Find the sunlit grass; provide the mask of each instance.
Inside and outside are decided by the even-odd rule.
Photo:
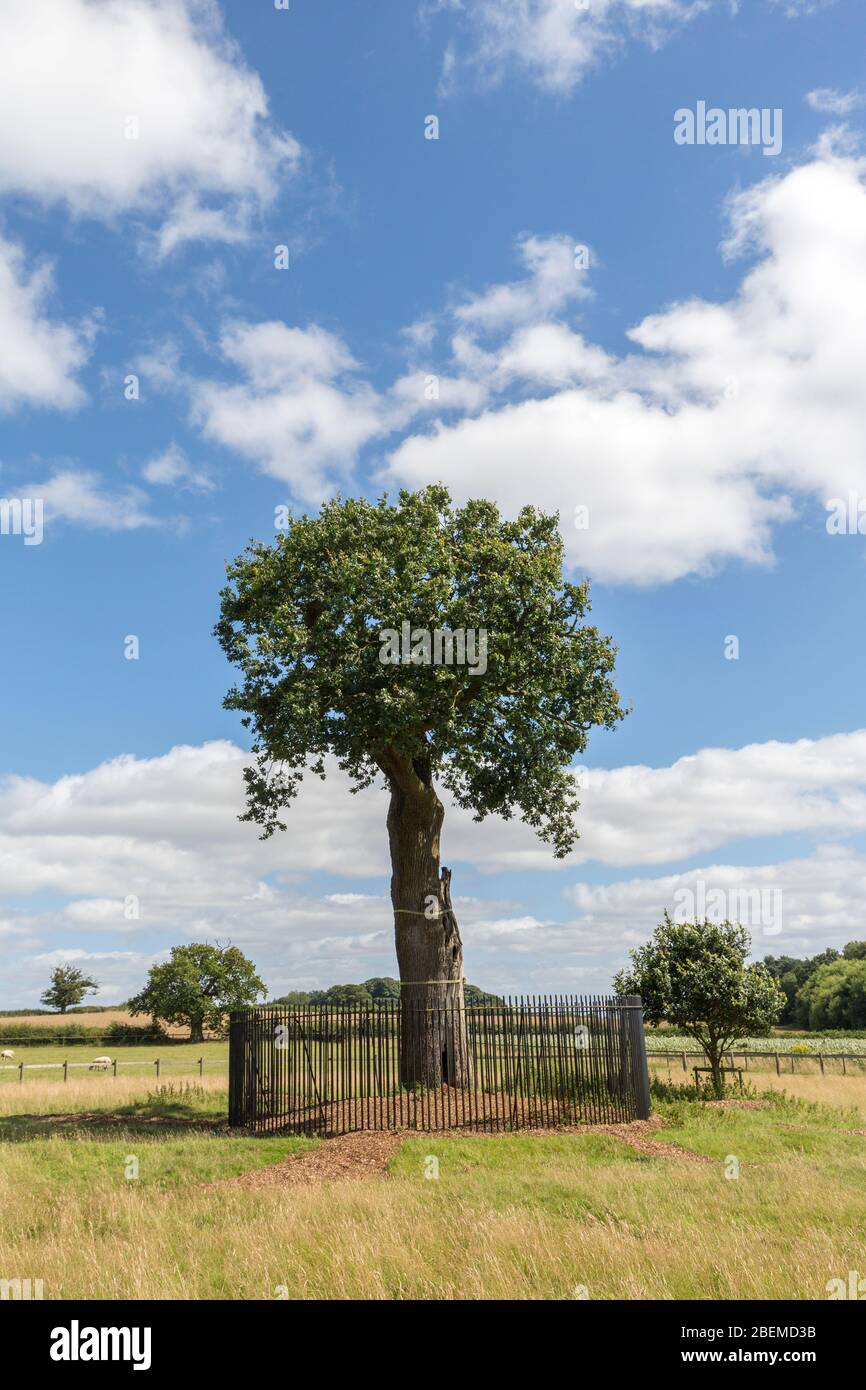
[[[384,1179],[306,1187],[206,1187],[205,1182],[276,1162],[301,1148],[304,1140],[231,1138],[225,1130],[225,1083],[205,1078],[202,1084],[151,1086],[129,1079],[99,1089],[86,1082],[24,1087],[0,1097],[0,1277],[42,1278],[46,1298],[276,1298],[375,1299],[573,1299],[585,1288],[591,1298],[822,1299],[828,1280],[866,1269],[863,1194],[866,1189],[866,1138],[840,1132],[851,1125],[853,1093],[844,1093],[845,1110],[781,1099],[765,1110],[722,1109],[674,1099],[660,1103],[665,1126],[651,1136],[704,1156],[705,1162],[639,1154],[611,1136],[598,1134],[446,1138],[426,1134],[405,1140]],[[726,1158],[739,1158],[739,1178],[726,1178]],[[139,1180],[127,1180],[129,1157],[139,1158]]]

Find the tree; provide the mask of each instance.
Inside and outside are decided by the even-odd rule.
[[[87,994],[96,992],[99,988],[98,983],[83,974],[82,970],[70,965],[57,965],[51,973],[51,984],[41,997],[40,1002],[48,1008],[57,1009],[61,1014],[65,1014],[69,1007],[79,1005]]]
[[[812,1029],[857,1029],[866,1027],[866,958],[848,955],[846,946],[845,957],[820,966],[806,981],[798,993],[797,1001],[808,1027]]]
[[[674,923],[667,911],[649,943],[631,952],[632,966],[616,975],[614,985],[619,994],[640,994],[646,1020],[654,1024],[666,1022],[695,1038],[708,1059],[715,1095],[724,1094],[722,1058],[735,1040],[742,1035],[767,1035],[784,1005],[784,996],[765,965],[745,963],[752,941],[746,928],[730,922]]]
[[[400,982],[392,977],[374,977],[364,982],[364,986],[374,1000],[386,1000],[395,1001],[400,999]]]
[[[246,769],[247,819],[261,826],[263,838],[286,826],[281,817],[307,770],[323,778],[330,762],[348,775],[354,791],[381,782],[389,794],[387,827],[392,871],[391,892],[403,1008],[401,1078],[405,1084],[463,1084],[469,1078],[463,994],[463,946],[451,898],[451,872],[439,862],[444,811],[436,782],[476,818],[519,815],[563,857],[575,842],[576,782],[569,768],[594,726],[613,728],[622,716],[612,678],[616,650],[609,639],[583,621],[589,607],[588,585],[564,583],[558,519],[526,506],[514,521],[503,520],[493,502],[477,500],[455,509],[444,486],[432,486],[416,493],[401,490],[397,504],[351,499],[326,502],[318,516],[294,519],[272,545],[255,542],[229,568],[215,634],[242,678],[224,700],[252,731],[255,765]],[[446,1004],[458,1015],[443,1036],[430,1020]],[[395,634],[409,643],[395,650]]]
[[[465,989],[465,996],[467,1005],[474,1006],[478,1006],[500,1004],[504,1002],[502,996],[500,996],[483,991],[477,986],[466,984]]]
[[[325,992],[321,1003],[326,1006],[341,1008],[370,1006],[374,999],[364,984],[358,984],[333,985]]]
[[[839,951],[829,948],[811,958],[780,957],[766,956],[763,963],[774,977],[785,996],[786,1000],[780,1019],[780,1023],[807,1026],[807,1011],[800,1000],[800,991],[809,978],[820,966],[839,959]]]
[[[148,1013],[156,1020],[172,1024],[189,1026],[191,1042],[203,1042],[205,1028],[220,1030],[226,1012],[254,1005],[258,997],[266,994],[266,990],[251,961],[236,947],[211,944],[191,944],[172,948],[169,961],[151,967],[145,988],[128,1002],[132,1015]]]

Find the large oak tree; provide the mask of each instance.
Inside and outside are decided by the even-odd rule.
[[[406,1084],[462,1084],[468,1078],[463,1013],[463,948],[450,894],[450,871],[439,864],[443,809],[437,785],[478,819],[519,815],[562,857],[574,845],[577,802],[571,766],[594,726],[613,727],[623,715],[612,679],[616,647],[584,619],[589,609],[588,585],[564,582],[558,518],[526,506],[514,521],[504,520],[491,501],[475,500],[457,508],[442,485],[400,492],[397,502],[340,499],[324,503],[318,515],[294,518],[272,544],[254,542],[229,568],[215,634],[242,678],[224,700],[252,732],[255,765],[246,769],[247,819],[261,825],[263,838],[286,826],[281,816],[308,770],[324,778],[329,756],[350,777],[354,791],[383,780],[390,797],[387,822],[392,870],[391,893],[404,1014],[401,1077]],[[486,668],[478,636],[469,663],[434,664],[421,633],[486,632]],[[383,632],[402,631],[405,622],[417,639],[394,658]],[[444,1005],[450,1006],[446,1030],[430,1022]]]

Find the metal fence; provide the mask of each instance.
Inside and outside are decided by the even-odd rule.
[[[777,1075],[815,1074],[816,1067],[820,1074],[860,1075],[866,1067],[866,1053],[769,1051],[764,1050],[736,1048],[724,1052],[723,1057],[731,1068],[747,1072],[757,1072],[774,1069]],[[658,1050],[650,1049],[647,1054],[649,1064],[666,1064],[668,1072],[674,1067],[685,1072],[691,1068],[691,1059],[696,1058],[700,1062],[707,1061],[704,1052]],[[737,1064],[739,1059],[743,1060],[741,1069]],[[836,1071],[833,1064],[840,1064]]]
[[[543,996],[474,1007],[385,1002],[361,1008],[259,1007],[231,1014],[229,1062],[229,1124],[261,1133],[284,1131],[325,1134],[403,1128],[426,1130],[512,1130],[580,1123],[620,1123],[650,1116],[650,1094],[640,997]],[[459,1084],[423,1084],[414,1046],[429,1055],[462,1056]]]

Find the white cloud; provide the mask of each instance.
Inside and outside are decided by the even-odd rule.
[[[473,0],[465,5],[439,6],[462,10],[469,39],[468,50],[462,54],[463,65],[492,82],[499,82],[514,68],[551,93],[567,93],[603,59],[616,53],[631,38],[657,48],[674,29],[708,8],[712,0],[589,0],[583,7],[572,0],[495,0]],[[450,89],[461,54],[449,44],[443,71],[444,90]]]
[[[157,216],[162,223],[159,246],[163,254],[188,236],[237,240],[254,210],[271,200],[282,174],[296,166],[301,150],[292,136],[270,128],[263,84],[223,32],[218,6],[210,0],[42,0],[5,0],[0,11],[0,127],[16,134],[0,149],[0,190],[22,193],[48,203],[63,202],[74,214],[109,218],[124,211]]]
[[[529,274],[523,281],[493,286],[480,294],[470,296],[455,308],[454,317],[459,325],[481,331],[500,330],[517,326],[556,314],[570,302],[589,296],[585,264],[576,258],[576,246],[567,236],[541,237],[525,234],[518,239],[516,252]]]
[[[654,50],[686,24],[710,9],[724,9],[733,17],[739,10],[738,0],[581,0],[467,0],[423,0],[419,10],[425,25],[439,11],[456,12],[459,42],[452,39],[445,48],[439,92],[447,97],[457,84],[459,74],[497,84],[516,71],[538,85],[543,90],[556,95],[567,95],[599,64],[618,55],[631,42],[641,43]],[[816,12],[834,0],[766,0],[768,7],[791,19]]]
[[[129,955],[132,941],[233,940],[262,964],[275,991],[394,972],[391,911],[387,896],[386,795],[374,788],[351,797],[346,779],[332,768],[326,783],[312,777],[288,812],[289,832],[264,843],[237,816],[242,807],[244,752],[227,742],[175,749],[157,758],[121,757],[51,784],[15,776],[0,783],[0,882],[3,886],[7,990],[44,988],[44,979],[27,964],[41,951],[104,952],[103,940]],[[604,960],[622,964],[627,948],[649,932],[677,891],[701,879],[714,888],[782,890],[784,934],[768,936],[765,949],[849,939],[859,931],[866,862],[846,845],[826,842],[866,829],[866,731],[823,739],[702,751],[667,768],[591,769],[579,822],[584,838],[564,867],[520,824],[490,820],[476,825],[467,813],[448,808],[443,841],[445,862],[488,870],[553,870],[578,916],[562,922],[543,919],[520,905],[459,896],[461,870],[455,872],[456,905],[466,938],[470,977],[496,988],[560,987],[594,979]],[[826,846],[811,857],[755,866],[723,864],[605,883],[574,883],[574,869],[587,860],[621,866],[679,863],[732,841],[807,832]],[[380,879],[382,889],[310,895],[303,879],[317,870],[355,880]],[[113,973],[101,998],[120,997],[139,983],[152,956],[141,955],[128,970]]]
[[[848,115],[854,110],[866,104],[866,93],[858,89],[842,92],[833,88],[820,88],[808,92],[805,99],[808,105],[817,111],[841,116]]]
[[[173,441],[166,449],[146,462],[142,470],[142,474],[146,481],[153,485],[164,486],[175,486],[194,491],[211,491],[214,485],[210,477],[205,471],[195,469],[190,463],[184,450]]]
[[[614,358],[544,311],[492,348],[458,320],[452,337],[453,365],[494,395],[508,388],[510,398],[476,416],[407,437],[391,456],[385,480],[416,487],[438,478],[458,497],[490,495],[512,513],[527,501],[527,464],[531,459],[533,503],[561,513],[569,559],[601,579],[645,584],[671,581],[733,559],[766,564],[772,557],[772,529],[806,502],[823,522],[827,498],[866,493],[866,395],[862,388],[862,363],[866,358],[866,322],[858,308],[866,296],[866,193],[863,161],[828,155],[749,189],[732,200],[726,254],[758,254],[730,301],[686,300],[645,318],[628,333],[638,351]],[[588,507],[589,529],[574,529],[576,507]]]
[[[156,524],[156,519],[147,511],[147,495],[140,489],[131,485],[120,489],[108,488],[103,479],[91,472],[64,468],[40,483],[29,483],[22,491],[23,495],[43,500],[45,524],[49,527],[53,521],[66,521],[98,529],[124,531]]]
[[[48,318],[47,304],[52,288],[53,274],[50,264],[28,269],[22,248],[0,237],[0,409],[6,410],[24,405],[71,409],[83,404],[86,395],[75,377],[89,357],[94,333],[93,321],[75,326]]]
[[[346,477],[362,445],[382,431],[382,404],[375,390],[354,376],[356,363],[340,339],[315,325],[300,330],[278,321],[255,324],[237,323],[225,327],[221,339],[222,356],[246,378],[240,385],[206,380],[190,384],[192,417],[205,436],[257,462],[269,474],[291,484],[297,496],[309,501],[321,500],[334,476]]]

